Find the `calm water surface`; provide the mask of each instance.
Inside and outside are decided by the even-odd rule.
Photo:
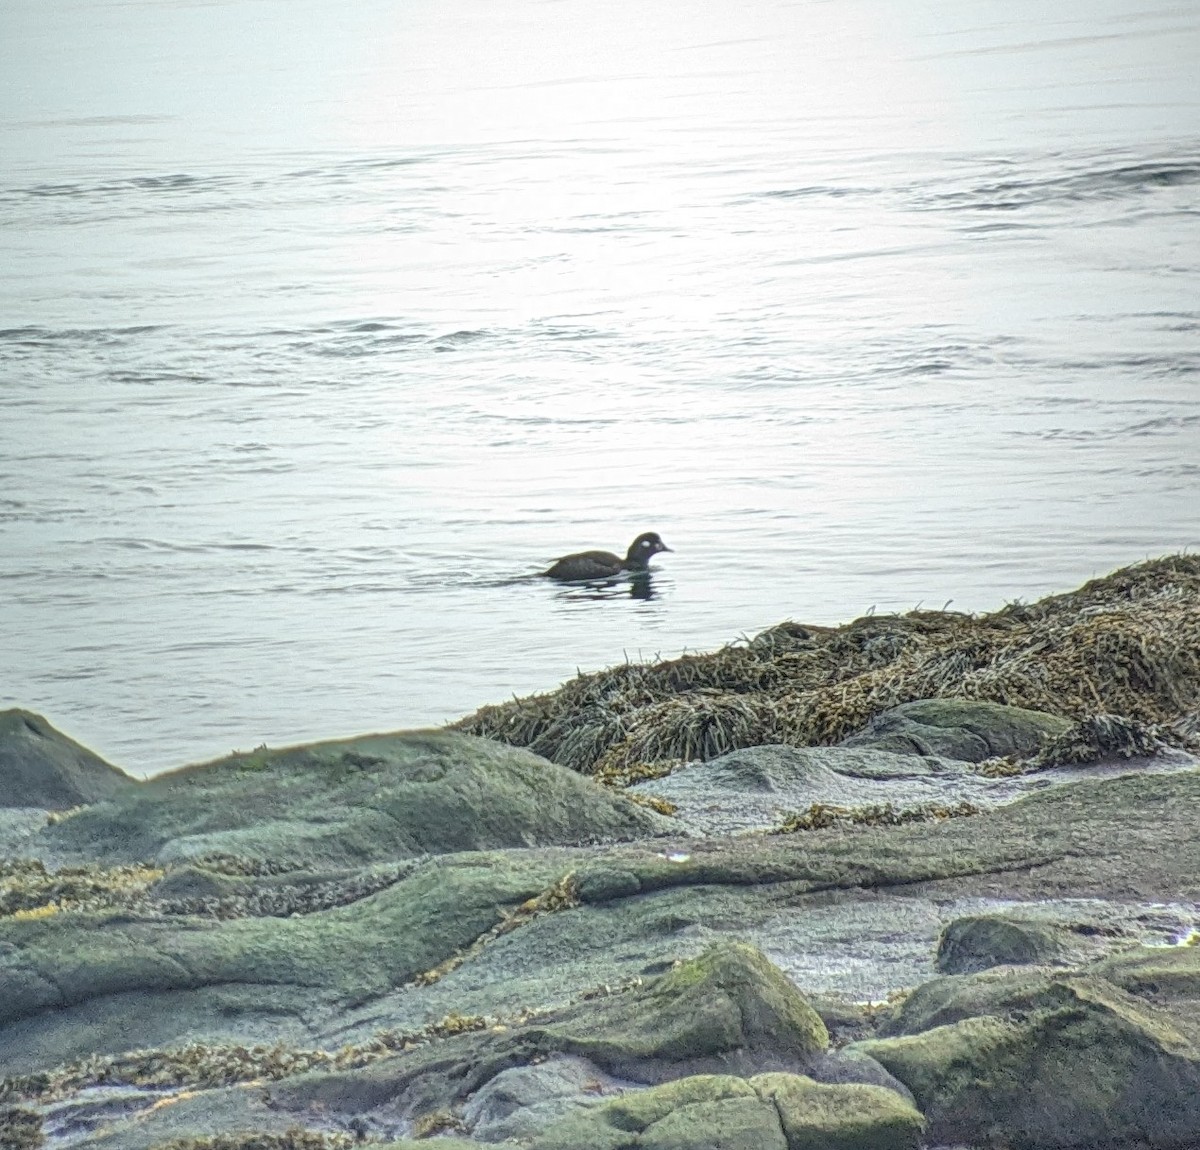
[[[931,604],[978,611],[1072,586],[1127,562],[1200,544],[1200,15],[1194,3],[986,0],[709,3],[673,0],[354,0],[4,0],[0,25],[0,705],[26,705],[137,774],[266,743],[433,723],[616,661],[713,647],[788,617],[820,623]],[[659,558],[650,598],[587,594],[514,579],[573,549],[624,547],[642,529],[658,529],[676,552]]]

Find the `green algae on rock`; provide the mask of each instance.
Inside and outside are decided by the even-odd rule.
[[[1067,925],[1010,912],[964,916],[949,923],[944,927],[939,938],[935,963],[940,972],[948,974],[967,974],[1004,964],[1027,965],[1064,965],[1082,960],[1084,954],[1081,937]]]
[[[422,861],[395,883],[356,902],[292,918],[222,921],[68,912],[25,923],[0,918],[0,972],[5,988],[0,1068],[19,1074],[97,1053],[116,1053],[132,1046],[172,1046],[189,1041],[313,1045],[318,1035],[304,1019],[332,1017],[392,994],[484,936],[520,906],[574,871],[579,908],[535,917],[474,957],[451,988],[477,986],[470,1004],[444,998],[432,1013],[514,1013],[522,1007],[560,1003],[601,982],[620,984],[649,964],[695,951],[697,943],[675,937],[682,925],[752,933],[762,920],[810,899],[852,900],[866,890],[955,881],[965,893],[1032,899],[1067,895],[1188,900],[1199,898],[1200,850],[1192,813],[1200,799],[1200,774],[1147,774],[1062,786],[982,816],[897,827],[864,827],[805,835],[723,839],[666,847],[654,840],[594,849],[474,852]]]
[[[652,834],[661,826],[657,817],[627,799],[525,751],[451,732],[431,731],[367,736],[232,757],[155,777],[46,830],[40,837],[60,852],[124,862],[169,861],[225,855],[269,862],[275,869],[317,869],[364,865],[426,854],[628,838]]]
[[[829,1045],[824,1023],[799,992],[754,946],[723,942],[658,977],[610,995],[586,999],[521,1024],[453,1037],[436,1048],[418,1048],[374,1063],[362,1073],[334,1071],[279,1085],[271,1092],[277,1106],[303,1109],[315,1105],[323,1112],[387,1104],[412,1115],[454,1109],[499,1071],[559,1054],[585,1058],[597,1068],[632,1082],[654,1084],[703,1073],[754,1073],[762,1070],[807,1067]]]
[[[801,1075],[771,1073],[751,1077],[750,1084],[762,1099],[772,1101],[779,1113],[789,1150],[917,1150],[924,1127],[924,1117],[906,1100],[893,1090],[866,1084],[823,1084]]]
[[[544,1024],[547,1034],[562,1041],[564,1051],[585,1056],[609,1072],[645,1083],[679,1077],[681,1065],[693,1071],[759,1068],[768,1065],[802,1065],[828,1046],[828,1035],[819,1016],[789,980],[754,947],[743,943],[719,943],[640,989],[594,1005],[586,1014],[561,1024]]]
[[[580,905],[578,882],[574,871],[569,871],[537,895],[526,900],[512,911],[505,911],[497,924],[473,940],[470,946],[461,948],[430,970],[418,973],[412,981],[419,985],[430,985],[480,953],[485,946],[540,916],[574,908]]]
[[[990,980],[995,996],[989,1012],[895,1037],[863,1041],[851,1047],[876,1059],[910,1089],[929,1122],[931,1137],[1032,1150],[1054,1147],[1119,1147],[1143,1145],[1189,1148],[1200,1125],[1200,1053],[1174,1025],[1152,1007],[1099,978],[1065,975]]]
[[[1200,1049],[1200,945],[1196,944],[1196,934],[1194,929],[1188,944],[1172,946],[1136,946],[1124,948],[1092,963],[1085,970],[1143,998],[1167,1013],[1175,1025],[1196,1046]]]
[[[492,928],[508,909],[538,895],[560,876],[561,863],[478,853],[433,858],[401,881],[352,905],[287,919],[241,919],[227,922],[143,920],[136,916],[66,913],[34,921],[0,920],[0,975],[7,992],[0,1004],[0,1023],[27,1019],[40,1037],[6,1053],[19,1059],[14,1069],[24,1070],[35,1055],[43,1065],[105,1050],[113,1053],[127,1027],[140,1027],[146,1044],[167,1045],[194,1033],[211,1034],[218,1023],[230,1037],[256,1032],[255,1018],[282,1020],[324,1003],[352,1004],[391,990],[439,963]]]
[[[1135,993],[1172,996],[1183,995],[1200,999],[1200,948],[1194,932],[1186,943],[1174,946],[1138,946],[1126,947],[1095,962],[1088,970]]]
[[[801,745],[835,743],[862,730],[873,718],[898,705],[922,700],[955,699],[1011,706],[1075,721],[1110,713],[1141,723],[1174,723],[1200,700],[1200,555],[1174,555],[1122,569],[1068,593],[982,615],[917,611],[897,617],[870,616],[837,628],[791,627],[778,641],[756,642],[654,664],[627,664],[576,678],[555,691],[482,708],[455,725],[460,729],[531,749],[583,773],[623,772],[643,762],[714,757],[732,749],[779,742]]]
[[[551,1127],[533,1141],[533,1150],[730,1150],[917,1150],[923,1125],[922,1116],[898,1094],[880,1087],[861,1085],[824,1085],[800,1075],[775,1072],[746,1079],[729,1075],[700,1075],[677,1079],[573,1115]]]
[[[633,1094],[575,1114],[554,1125],[533,1141],[531,1150],[701,1150],[705,1147],[719,1147],[726,1150],[788,1150],[780,1122],[772,1106],[763,1103],[744,1079],[727,1075],[700,1075],[671,1081],[647,1091]]]

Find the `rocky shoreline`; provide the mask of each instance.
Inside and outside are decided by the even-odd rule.
[[[1195,1147],[1200,1124],[1200,557],[1173,556],[1118,571],[1069,594],[979,617],[929,611],[817,629],[788,622],[722,652],[583,675],[550,694],[485,708],[447,730],[394,733],[237,755],[136,782],[26,711],[0,712],[0,1146],[140,1150],[321,1150],[362,1145],[462,1147],[504,1143],[539,1150],[882,1150],[924,1147],[1102,1148]]]

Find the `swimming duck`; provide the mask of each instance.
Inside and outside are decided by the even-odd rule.
[[[671,550],[656,532],[646,532],[638,536],[630,546],[624,559],[612,553],[597,550],[571,554],[558,559],[550,568],[542,573],[543,577],[563,582],[607,580],[624,572],[643,572],[647,570],[650,559],[657,553]]]

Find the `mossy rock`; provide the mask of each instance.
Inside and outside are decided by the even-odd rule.
[[[639,1150],[709,1150],[714,1147],[723,1150],[788,1150],[788,1145],[782,1131],[779,1116],[757,1098],[730,1098],[711,1102],[700,1102],[675,1110],[644,1132],[638,1142]]]
[[[239,755],[157,777],[46,830],[41,837],[60,852],[120,861],[178,861],[216,854],[268,861],[279,870],[357,866],[426,854],[626,839],[655,833],[662,825],[660,818],[623,797],[535,755],[487,740],[439,730],[370,736]]]
[[[1200,946],[1194,940],[1190,944],[1166,947],[1133,946],[1116,952],[1092,964],[1087,968],[1088,972],[1104,978],[1136,994],[1150,994],[1164,998],[1181,997],[1200,997]]]
[[[109,798],[134,785],[134,780],[86,748],[63,735],[41,716],[21,709],[0,710],[0,807],[37,807],[49,810],[64,810]]]
[[[752,945],[723,941],[636,992],[598,1003],[584,1015],[546,1029],[563,1041],[563,1050],[587,1057],[610,1072],[640,1081],[666,1080],[685,1072],[764,1069],[763,1058],[778,1066],[800,1066],[829,1046],[825,1024],[791,982]]]
[[[1200,947],[1193,936],[1192,944],[1167,947],[1134,946],[1112,954],[1086,968],[1087,972],[1104,978],[1130,992],[1153,1003],[1172,1019],[1174,1023],[1196,1046],[1200,1048]]]
[[[1034,753],[1049,740],[1066,732],[1072,726],[1068,720],[1047,713],[993,703],[957,699],[936,698],[903,704],[875,716],[863,730],[843,740],[840,745],[848,747],[869,747],[894,753],[937,756],[971,762],[1012,754],[1025,755]]]
[[[802,1076],[772,1072],[751,1078],[750,1083],[762,1099],[773,1101],[782,1122],[789,1150],[917,1150],[925,1123],[922,1115],[904,1098],[894,1091],[880,1086],[857,1084],[827,1085]]]
[[[884,1037],[912,1035],[974,1017],[1005,1014],[1028,1009],[1037,996],[1045,989],[1051,979],[1044,972],[1007,969],[991,969],[974,974],[945,976],[933,979],[918,986],[879,1021],[878,1034]]]
[[[763,1103],[750,1085],[742,1078],[726,1075],[698,1075],[679,1079],[608,1102],[589,1111],[579,1112],[550,1127],[533,1142],[532,1150],[663,1150],[788,1150],[775,1108]]]
[[[440,1136],[435,1139],[410,1140],[406,1139],[375,1146],[373,1150],[479,1150],[480,1142]],[[373,1145],[368,1143],[364,1145]]]
[[[930,1136],[938,1140],[1011,1146],[1016,1150],[1055,1147],[1191,1146],[1200,1123],[1200,1053],[1173,1025],[1143,1003],[1097,977],[1048,978],[1038,992],[1027,995],[1023,1008],[1006,1014],[973,1017],[906,1036],[861,1042],[853,1047],[875,1058],[910,1089],[930,1123]]]
[[[748,1079],[727,1075],[700,1075],[674,1080],[573,1115],[549,1128],[533,1142],[533,1150],[804,1150],[917,1150],[923,1124],[921,1115],[894,1092],[875,1086],[819,1084],[803,1076],[785,1073],[768,1073]]]
[[[966,916],[955,919],[944,927],[939,937],[935,963],[939,971],[948,974],[969,974],[1000,965],[1067,965],[1080,959],[1082,955],[1079,935],[1063,924],[1010,914],[998,913]]]
[[[757,949],[745,944],[722,943],[644,985],[607,997],[585,1000],[522,1025],[459,1035],[437,1045],[404,1052],[359,1069],[315,1074],[271,1087],[273,1106],[300,1112],[359,1114],[377,1108],[408,1115],[455,1109],[499,1073],[561,1054],[583,1057],[604,1071],[630,1081],[654,1085],[682,1080],[805,1066],[819,1059],[827,1040],[824,1024],[795,988]],[[625,1101],[639,1113],[674,1094],[630,1094]],[[643,1125],[658,1120],[650,1114]]]

